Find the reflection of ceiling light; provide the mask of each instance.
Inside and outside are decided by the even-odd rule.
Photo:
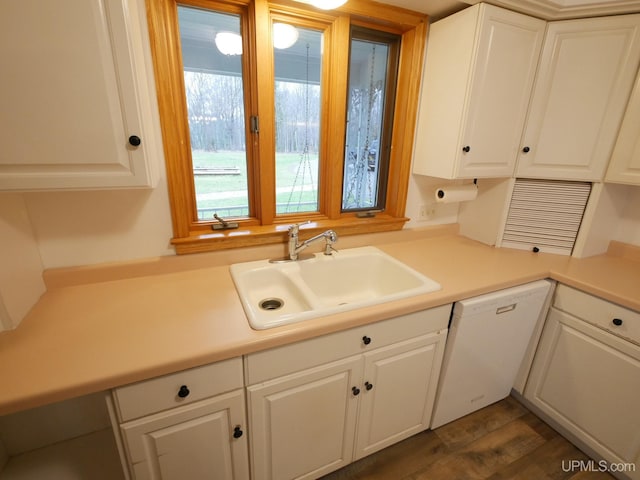
[[[222,54],[227,55],[242,55],[242,38],[239,34],[226,31],[218,32],[215,36],[215,44],[218,49]]]
[[[345,4],[347,0],[311,0],[308,2],[317,8],[325,10],[335,9]]]
[[[279,49],[286,49],[292,46],[298,39],[298,30],[293,26],[288,24],[280,23],[273,23],[273,44],[274,48]]]

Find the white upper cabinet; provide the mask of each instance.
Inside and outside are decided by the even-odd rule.
[[[152,77],[148,76],[145,43],[147,39],[144,3],[138,0],[59,0],[52,2],[38,0],[0,1],[0,59],[3,65],[0,118],[0,190],[32,190],[148,187],[155,183],[155,172],[151,164],[162,155]]]
[[[619,134],[610,162],[605,179],[606,182],[640,185],[640,74],[636,81]]]
[[[546,25],[544,21],[485,4],[478,4],[435,23],[430,27],[416,135],[413,172],[419,174],[444,178],[510,177],[513,172]]]
[[[611,154],[640,61],[640,15],[619,16],[565,21],[549,23],[544,44],[518,159],[517,177],[596,181],[601,181]]]

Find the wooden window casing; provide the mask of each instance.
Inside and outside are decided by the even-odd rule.
[[[331,11],[321,11],[302,3],[259,0],[216,1],[212,0],[147,0],[147,10],[174,232],[172,243],[179,254],[284,242],[289,224],[310,220],[302,231],[306,236],[332,227],[340,235],[399,230],[408,219],[404,218],[428,20],[427,16],[399,8],[362,0],[350,0],[341,8]],[[257,115],[260,120],[260,133],[250,133],[248,117],[246,123],[248,165],[249,201],[253,214],[250,218],[239,220],[239,229],[212,231],[211,223],[197,220],[187,111],[177,14],[178,4],[241,15],[244,47],[243,68],[256,82],[245,82],[246,116]],[[275,173],[274,73],[271,25],[274,20],[281,20],[324,31],[323,87],[320,156],[319,212],[275,216],[275,208]],[[358,218],[355,213],[341,213],[346,104],[351,24],[401,35],[401,40],[385,210],[371,218]]]

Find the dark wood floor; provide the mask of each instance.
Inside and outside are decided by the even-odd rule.
[[[497,480],[613,480],[611,475],[597,471],[571,471],[571,460],[588,462],[589,458],[538,418],[511,396],[500,402],[434,430],[421,433],[326,476],[322,480],[353,480],[357,479],[380,480],[468,480],[486,479]]]

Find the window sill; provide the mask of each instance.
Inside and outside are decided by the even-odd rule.
[[[184,238],[173,238],[171,242],[174,246],[177,254],[186,254],[280,243],[286,243],[289,224],[277,224],[266,226],[250,226],[224,231],[214,231],[207,233],[198,232]],[[404,217],[394,217],[386,215],[380,215],[373,218],[366,218],[348,217],[335,220],[324,220],[314,221],[300,228],[300,236],[302,240],[328,229],[333,229],[340,235],[352,235],[401,230],[408,218]]]

